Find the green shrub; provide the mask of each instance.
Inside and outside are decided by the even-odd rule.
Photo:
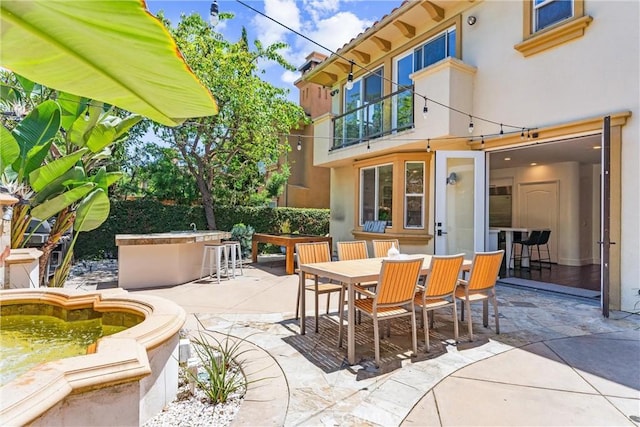
[[[125,201],[112,199],[110,217],[98,229],[80,234],[73,253],[77,259],[116,258],[117,254],[115,239],[116,234],[142,234],[184,230],[189,230],[189,223],[195,223],[200,231],[207,228],[203,206],[165,205],[157,201],[141,199]],[[251,207],[237,206],[214,206],[218,230],[232,231],[235,224],[244,224],[259,233],[279,233],[283,223],[288,221],[292,232],[303,234],[326,235],[329,231],[329,210],[323,209]]]
[[[250,254],[252,246],[252,237],[254,233],[253,227],[247,226],[243,223],[239,223],[234,225],[231,230],[231,239],[240,242],[243,258],[247,258]]]

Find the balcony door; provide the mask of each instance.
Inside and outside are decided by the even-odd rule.
[[[485,153],[477,151],[436,151],[435,161],[435,253],[440,255],[464,253],[466,258],[472,258],[475,251],[484,251],[485,247],[486,223],[486,202],[488,190],[486,183],[486,176]]]
[[[383,131],[383,114],[382,105],[378,102],[383,96],[382,89],[383,67],[367,75],[360,79],[354,81],[352,89],[345,89],[344,110],[345,115],[343,135],[345,135],[347,141],[357,141],[381,135]]]

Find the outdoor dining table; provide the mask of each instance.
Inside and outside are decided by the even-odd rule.
[[[366,259],[305,264],[299,265],[300,307],[300,335],[306,334],[305,316],[306,304],[305,292],[305,282],[307,274],[315,275],[315,282],[320,277],[326,278],[342,284],[347,290],[348,296],[347,300],[348,304],[347,355],[349,364],[355,364],[355,335],[354,300],[355,296],[354,285],[367,282],[378,281],[383,258],[368,258]],[[411,255],[400,255],[401,258],[407,259],[424,258],[423,266],[420,274],[425,275],[429,274],[432,255],[422,254],[413,254]],[[465,260],[463,264],[463,271],[469,270],[471,266],[471,260]],[[318,323],[317,310],[316,311],[316,332]],[[344,309],[339,306],[339,310]],[[340,334],[342,326],[340,324]]]

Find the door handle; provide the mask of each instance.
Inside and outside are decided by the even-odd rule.
[[[446,231],[442,231],[440,228],[438,231],[437,229],[437,236],[440,236],[448,234]]]

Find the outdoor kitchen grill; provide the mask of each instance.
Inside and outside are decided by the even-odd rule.
[[[26,240],[23,247],[40,248],[47,242],[51,229],[51,224],[46,221],[41,223],[39,219],[31,219],[30,223],[24,236]],[[72,230],[62,235],[57,244],[53,249],[46,268],[45,275],[46,279],[50,278],[61,264],[64,257],[68,251],[72,238]]]

